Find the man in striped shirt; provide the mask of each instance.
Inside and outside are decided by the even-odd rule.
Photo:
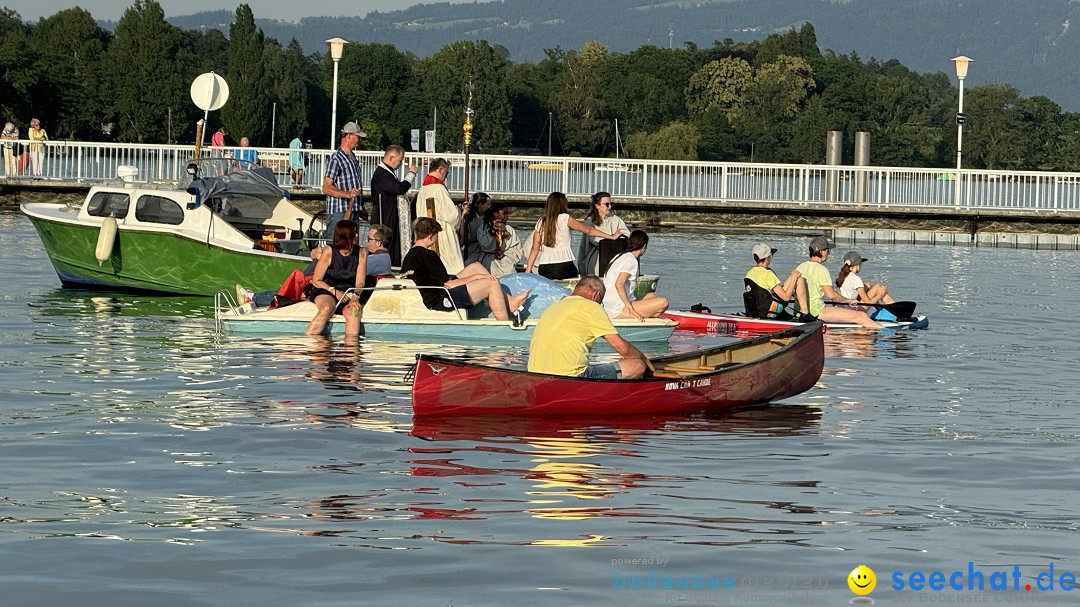
[[[348,122],[342,127],[340,147],[328,159],[321,190],[326,196],[326,238],[332,238],[334,228],[337,222],[343,219],[355,220],[354,215],[363,216],[360,167],[353,150],[366,135],[355,122]]]

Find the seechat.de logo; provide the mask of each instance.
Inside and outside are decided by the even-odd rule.
[[[876,575],[873,570],[863,565],[860,565],[851,571],[846,579],[849,587],[852,592],[859,596],[851,599],[850,603],[855,604],[874,604],[873,598],[866,597],[876,588]]]

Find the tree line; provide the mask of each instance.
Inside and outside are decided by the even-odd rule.
[[[873,163],[880,166],[946,167],[955,165],[957,90],[945,73],[918,74],[896,61],[864,60],[819,49],[812,24],[752,42],[717,41],[707,49],[688,43],[676,50],[645,46],[627,53],[614,53],[595,41],[574,50],[548,49],[537,63],[512,63],[505,48],[482,41],[458,41],[423,59],[388,44],[347,43],[339,65],[338,122],[357,121],[369,135],[360,147],[379,150],[391,143],[408,142],[410,129],[431,130],[438,115],[437,150],[458,152],[463,146],[462,121],[470,94],[474,112],[473,151],[547,153],[550,129],[553,155],[614,156],[617,144],[628,157],[648,159],[822,163],[828,130],[844,132],[845,162],[852,162],[854,133],[870,132]],[[235,141],[246,135],[254,146],[280,146],[297,135],[325,148],[330,130],[333,62],[328,53],[305,54],[295,38],[285,45],[263,35],[248,4],[238,6],[227,38],[220,30],[185,30],[169,24],[156,0],[134,0],[111,33],[99,27],[89,12],[74,7],[27,25],[13,9],[0,9],[0,115],[25,129],[31,116],[41,119],[53,138],[100,139],[148,143],[194,141],[194,124],[203,114],[189,99],[189,85],[198,74],[213,71],[223,76],[231,87],[228,104],[210,116],[209,131],[225,124]],[[996,84],[965,88],[964,166],[1003,170],[1080,170],[1080,114],[1065,112],[1046,96],[1023,97],[1014,86]],[[624,141],[615,142],[615,120]]]

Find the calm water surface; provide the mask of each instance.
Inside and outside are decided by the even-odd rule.
[[[720,418],[641,418],[613,420],[442,419],[413,425],[405,373],[415,353],[434,350],[523,363],[522,349],[363,342],[353,346],[299,337],[278,341],[215,337],[207,300],[63,291],[28,220],[12,211],[0,214],[3,292],[0,296],[0,445],[5,471],[0,482],[0,583],[8,605],[566,605],[677,601],[710,604],[846,604],[852,596],[844,578],[859,563],[878,572],[877,603],[928,597],[891,591],[893,572],[986,571],[1022,569],[1021,589],[1053,562],[1056,574],[1080,571],[1076,472],[1080,418],[1076,410],[1078,345],[1074,318],[1080,305],[1075,252],[860,245],[866,277],[887,281],[899,297],[915,299],[932,324],[926,332],[828,334],[826,372],[813,390],[773,406]],[[750,248],[759,234],[656,233],[644,269],[662,274],[661,290],[680,308],[703,301],[715,310],[737,308]],[[736,588],[669,591],[617,588],[654,575],[714,579]],[[806,236],[769,235],[781,274],[802,260]],[[670,348],[684,349],[731,338],[675,335]],[[1021,592],[987,594],[987,602],[1033,597]],[[1076,601],[1057,587],[1034,598]]]

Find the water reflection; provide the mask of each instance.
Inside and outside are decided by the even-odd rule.
[[[410,434],[424,443],[408,447],[407,470],[398,469],[395,462],[332,462],[312,470],[366,474],[391,473],[378,490],[332,495],[297,505],[307,520],[324,523],[298,532],[313,535],[333,535],[376,541],[379,547],[403,547],[401,541],[425,539],[454,544],[497,543],[574,547],[624,545],[627,539],[586,529],[563,536],[564,526],[535,525],[527,537],[510,540],[487,534],[443,531],[423,537],[399,537],[385,530],[377,537],[367,537],[346,525],[360,521],[397,521],[430,519],[465,523],[522,516],[538,521],[583,521],[597,519],[624,521],[620,523],[669,521],[673,525],[761,533],[763,523],[774,527],[778,521],[757,519],[752,516],[704,516],[699,512],[716,510],[703,502],[722,501],[721,509],[778,509],[790,514],[805,515],[817,513],[816,508],[787,501],[701,494],[701,483],[707,483],[724,457],[712,450],[730,440],[757,440],[818,434],[822,411],[807,405],[783,405],[739,411],[723,417],[534,418],[491,416],[414,418]],[[680,435],[701,443],[702,451],[695,465],[674,467],[660,464],[688,443]],[[817,480],[769,480],[762,486],[814,488]],[[821,525],[818,519],[794,524]],[[689,512],[670,501],[689,504]]]
[[[182,296],[172,296],[157,294],[124,294],[87,290],[57,288],[46,292],[39,298],[28,303],[33,315],[44,317],[60,316],[65,317],[83,317],[88,319],[101,316],[132,317],[177,317],[191,319],[213,319],[213,299],[208,297]]]
[[[703,432],[763,434],[767,436],[784,436],[801,434],[820,424],[821,411],[817,407],[794,404],[750,408],[715,417],[689,416],[629,416],[596,418],[585,417],[505,416],[425,416],[414,418],[411,435],[430,441],[516,442],[537,437],[559,438],[584,432],[594,441],[602,443],[634,443],[636,438],[658,432]]]
[[[913,342],[917,337],[915,331],[883,329],[879,331],[855,330],[834,330],[826,332],[824,341],[826,358],[867,358],[894,359],[913,358]]]

